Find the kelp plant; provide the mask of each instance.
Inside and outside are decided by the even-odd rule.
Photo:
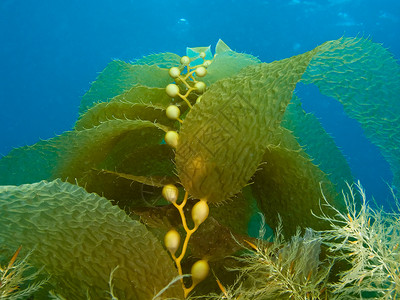
[[[44,300],[50,289],[66,299],[82,299],[88,296],[97,299],[117,298],[121,299],[186,298],[190,293],[205,294],[218,288],[216,281],[208,275],[209,268],[227,284],[235,280],[225,270],[231,256],[240,248],[236,241],[252,241],[247,232],[249,221],[261,210],[269,227],[276,228],[281,219],[283,233],[300,241],[296,227],[329,230],[330,216],[346,209],[339,197],[345,181],[353,182],[350,169],[332,139],[323,129],[315,117],[302,111],[300,100],[294,93],[297,82],[317,85],[321,92],[341,102],[346,113],[360,122],[368,138],[379,147],[394,173],[394,186],[399,186],[400,84],[399,66],[386,49],[364,38],[341,38],[323,44],[308,52],[283,60],[264,64],[253,56],[233,51],[220,40],[212,56],[210,47],[190,48],[184,57],[169,53],[149,55],[132,64],[116,60],[109,64],[82,98],[79,117],[74,129],[54,138],[14,150],[0,160],[0,237],[1,256],[9,257],[22,244],[22,251],[35,250],[29,258],[30,265],[51,276],[38,297]],[[319,210],[319,200],[325,198],[332,206],[325,211],[326,218],[316,219],[310,212]],[[320,283],[317,271],[306,277],[311,282]]]

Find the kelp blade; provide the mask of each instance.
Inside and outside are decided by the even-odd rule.
[[[39,269],[44,265],[44,272],[52,276],[50,281],[59,293],[68,299],[86,299],[87,291],[92,299],[109,299],[109,277],[112,270],[118,267],[113,276],[114,294],[121,299],[150,299],[178,274],[172,261],[157,239],[139,222],[131,219],[121,210],[106,199],[93,194],[89,194],[82,188],[58,180],[51,182],[43,182],[19,186],[0,186],[0,205],[1,217],[0,246],[15,249],[21,245],[24,250],[34,249],[34,253],[30,257],[30,263]],[[176,284],[166,291],[165,296],[183,298],[181,284]]]
[[[247,67],[234,76],[216,82],[202,97],[201,102],[196,104],[186,117],[180,132],[180,140],[176,153],[176,162],[179,176],[186,190],[196,198],[206,198],[211,202],[218,202],[226,200],[240,191],[247,183],[256,170],[268,145],[268,140],[274,132],[278,128],[286,107],[292,97],[292,93],[316,50],[288,59],[268,64],[261,64]]]
[[[322,94],[335,98],[342,103],[345,112],[360,123],[370,141],[379,147],[383,156],[390,165],[394,176],[393,183],[395,187],[400,187],[400,67],[398,63],[387,50],[380,45],[364,38],[341,38],[341,39],[325,43],[318,54],[314,56],[302,79],[304,83],[312,83],[319,87]]]

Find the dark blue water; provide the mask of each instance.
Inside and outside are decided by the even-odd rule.
[[[147,54],[168,51],[183,55],[186,47],[215,45],[220,37],[234,50],[250,53],[267,62],[284,58],[310,50],[325,41],[345,36],[368,36],[375,42],[381,43],[393,53],[395,57],[400,58],[400,0],[367,1],[355,0],[302,1],[298,0],[284,1],[158,1],[64,0],[20,1],[0,0],[0,125],[1,131],[0,154],[6,155],[12,148],[35,143],[39,138],[46,139],[71,129],[77,117],[80,99],[100,71],[114,58],[129,61]],[[388,166],[379,153],[362,135],[362,131],[356,122],[347,119],[338,103],[320,96],[317,91],[309,87],[301,87],[299,93],[304,96],[304,108],[317,114],[329,133],[333,135],[348,159],[355,175],[366,188],[368,193],[384,199],[389,193],[384,181],[391,182],[391,174]]]

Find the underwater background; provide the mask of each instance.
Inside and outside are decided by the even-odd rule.
[[[300,0],[240,1],[160,1],[108,0],[94,1],[26,0],[22,1],[2,0],[0,6],[0,99],[1,103],[0,118],[1,137],[0,144],[0,154],[5,155],[14,148],[32,144],[41,139],[47,139],[72,128],[77,117],[80,100],[97,76],[112,59],[131,61],[150,53],[171,52],[184,55],[186,47],[192,47],[213,45],[221,38],[234,50],[251,54],[266,62],[278,60],[305,52],[326,41],[344,36],[361,36],[370,38],[373,42],[382,43],[396,58],[400,57],[400,2],[396,0],[352,0],[304,1]],[[360,180],[369,195],[384,201],[389,194],[386,182],[392,182],[392,176],[388,165],[375,146],[365,139],[358,123],[345,116],[339,103],[321,95],[316,88],[299,84],[296,89],[303,101],[303,108],[308,112],[314,112],[342,150],[347,158],[356,179]]]

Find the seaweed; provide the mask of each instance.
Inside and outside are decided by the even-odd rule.
[[[386,212],[381,208],[372,208],[368,203],[365,191],[359,182],[353,186],[349,186],[349,192],[342,195],[346,206],[346,211],[340,211],[334,208],[337,214],[333,217],[324,214],[319,217],[330,222],[331,229],[321,232],[325,244],[332,257],[337,261],[347,262],[350,267],[339,272],[339,281],[330,284],[333,293],[337,299],[352,298],[395,299],[400,298],[400,265],[399,261],[400,257],[399,245],[400,241],[400,210],[396,209],[391,212]],[[333,208],[331,204],[324,198],[323,206]],[[394,198],[394,203],[398,203],[397,198]],[[360,196],[362,201],[357,201]]]
[[[98,299],[117,298],[149,299],[162,290],[161,297],[184,298],[193,295],[217,295],[218,288],[224,297],[267,298],[296,298],[398,296],[398,254],[397,250],[398,218],[381,210],[370,210],[361,191],[358,199],[352,191],[343,204],[341,197],[344,180],[353,181],[350,169],[340,151],[315,118],[301,110],[301,101],[294,94],[297,83],[316,84],[323,93],[343,103],[346,112],[361,123],[371,141],[379,146],[392,167],[395,185],[399,179],[398,130],[400,71],[398,64],[383,47],[363,38],[341,38],[323,44],[305,53],[279,61],[263,63],[253,56],[233,51],[220,40],[212,57],[210,47],[188,48],[188,54],[182,57],[169,53],[154,54],[132,63],[113,61],[106,67],[82,99],[79,118],[73,129],[49,140],[14,150],[0,160],[0,244],[13,248],[35,249],[30,258],[31,265],[49,275],[54,297],[77,299],[87,296]],[[278,228],[272,242],[258,242],[248,236],[248,224],[257,212],[262,212],[269,227]],[[233,273],[223,268],[230,256],[239,257],[237,239],[253,252],[232,262]],[[323,215],[317,218],[310,213],[318,211],[323,198]],[[320,252],[326,247],[330,258],[322,258]],[[207,275],[210,267],[217,279]],[[386,236],[377,240],[373,234]]]
[[[19,258],[19,254],[22,247],[20,246],[5,266],[0,266],[0,298],[6,300],[13,300],[27,298],[29,297],[39,290],[48,280],[48,278],[41,279],[40,276],[42,269],[36,270],[29,263],[29,258],[32,252],[29,252],[23,259]]]

